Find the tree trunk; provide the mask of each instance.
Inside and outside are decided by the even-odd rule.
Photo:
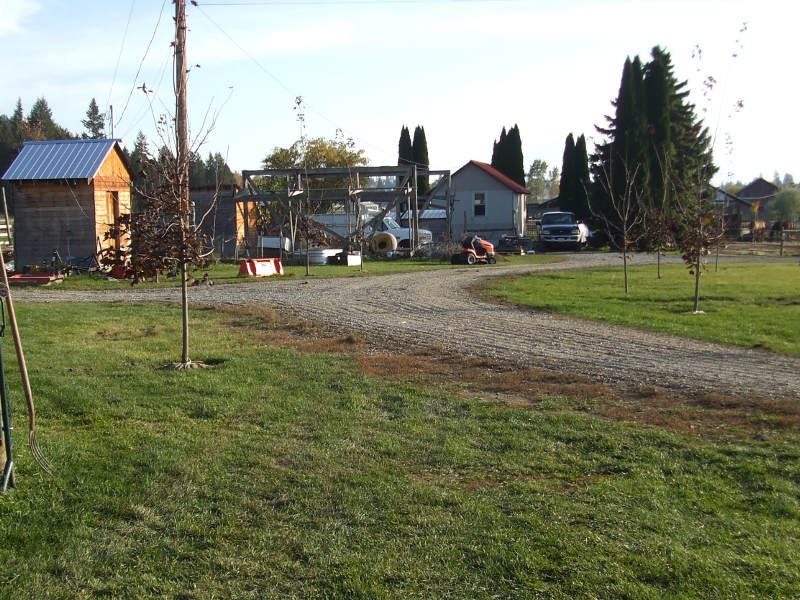
[[[627,261],[627,247],[623,247],[623,254],[624,276],[624,282],[625,294],[629,294],[629,284],[628,280]]]
[[[657,277],[659,280],[662,279],[662,275],[661,254],[662,250],[661,247],[657,247]]]
[[[699,310],[699,291],[700,287],[701,265],[701,256],[699,252],[698,253],[695,265],[695,282],[694,305],[694,311],[696,314]]]
[[[184,259],[181,265],[181,296],[182,318],[182,353],[181,362],[186,365],[190,362],[189,355],[189,333],[188,310],[188,303],[187,266]]]
[[[310,250],[309,237],[307,236],[305,237],[306,253],[306,276],[310,276]]]

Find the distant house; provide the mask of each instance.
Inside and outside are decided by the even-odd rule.
[[[756,202],[760,202],[760,213],[761,215],[767,203],[774,198],[780,188],[774,184],[759,177],[737,192],[736,196],[741,199],[746,201],[751,205]]]
[[[503,235],[524,235],[526,228],[526,199],[529,194],[527,189],[488,164],[472,160],[451,175],[451,187],[454,192],[454,197],[451,226],[454,237],[459,238],[463,232],[475,233],[489,240],[496,241]]]
[[[745,224],[753,220],[753,208],[750,202],[742,199],[737,195],[712,186],[712,190],[715,195],[714,202],[724,217],[726,235],[737,237],[741,234],[742,229]]]
[[[39,264],[50,259],[56,250],[63,259],[69,256],[84,257],[95,255],[102,249],[123,244],[125,240],[116,239],[104,240],[105,234],[118,216],[130,212],[131,194],[131,172],[119,142],[115,139],[78,139],[69,140],[25,142],[19,154],[1,179],[11,184],[15,214],[14,240],[17,271],[26,265]]]

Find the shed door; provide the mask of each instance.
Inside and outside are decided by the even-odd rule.
[[[106,194],[106,199],[107,207],[106,205],[107,224],[110,229],[119,217],[119,194],[115,191],[108,191]],[[120,247],[120,237],[116,236],[114,240],[114,246],[118,251]]]

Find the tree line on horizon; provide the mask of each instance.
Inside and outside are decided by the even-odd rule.
[[[84,129],[80,134],[72,132],[55,121],[51,108],[44,97],[39,97],[25,115],[21,98],[17,102],[11,115],[0,114],[0,175],[5,172],[20,152],[24,143],[28,141],[83,139],[106,139],[105,114],[100,111],[94,97],[90,100],[85,116],[81,121]],[[146,137],[140,130],[130,151],[124,145],[122,149],[131,168],[134,190],[141,191],[149,186],[149,182],[158,178],[158,163],[167,159],[173,153],[165,144],[152,154]],[[235,176],[220,153],[209,153],[205,160],[194,151],[189,158],[190,186],[197,187],[214,185],[218,180],[222,186],[235,183]]]

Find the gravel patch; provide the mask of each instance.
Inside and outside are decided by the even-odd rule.
[[[480,267],[417,272],[375,277],[308,280],[268,280],[249,284],[190,288],[190,301],[195,304],[228,305],[259,305],[274,308],[291,316],[314,321],[340,332],[358,332],[379,347],[414,352],[424,348],[435,348],[451,354],[496,359],[525,368],[537,368],[584,375],[603,382],[635,386],[655,386],[696,393],[715,392],[745,396],[800,399],[800,358],[691,340],[512,307],[485,301],[469,293],[469,289],[489,278],[524,273],[620,264],[618,255],[605,253],[581,253],[570,255],[567,262],[541,265]],[[31,302],[97,301],[180,302],[180,289],[137,289],[95,292],[27,288],[13,290],[15,300]],[[636,256],[633,264],[652,262],[651,256]]]

